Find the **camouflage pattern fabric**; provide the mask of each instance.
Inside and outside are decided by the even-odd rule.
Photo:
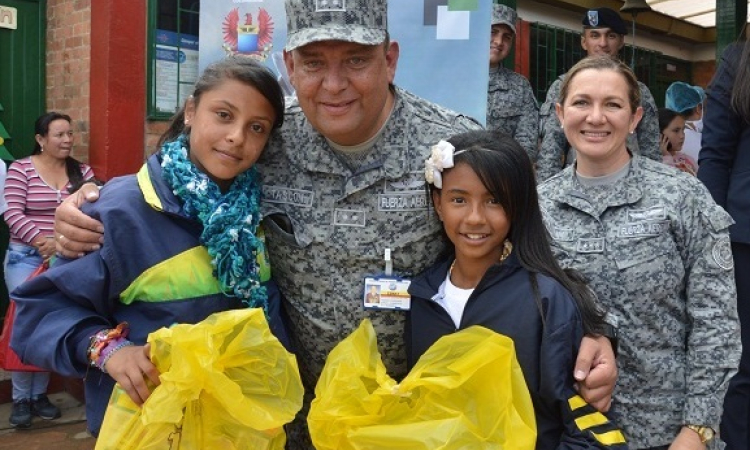
[[[284,50],[290,51],[313,42],[336,40],[359,43],[365,45],[376,45],[384,42],[387,36],[387,2],[380,0],[287,0],[285,4],[287,21],[287,42]]]
[[[538,106],[529,82],[526,78],[519,74],[506,68],[501,67],[497,69],[490,69],[489,79],[487,113],[487,129],[494,130],[499,130],[513,137],[527,152],[532,161],[536,161],[538,145],[539,126]]]
[[[430,147],[440,140],[461,132],[482,127],[476,122],[394,87],[396,98],[394,109],[380,137],[355,174],[334,153],[323,136],[314,130],[296,103],[288,107],[283,128],[274,135],[258,166],[263,176],[263,210],[267,244],[274,276],[285,298],[285,305],[290,321],[290,332],[309,400],[328,354],[336,344],[355,330],[364,318],[369,318],[375,327],[382,356],[390,375],[398,379],[406,374],[406,355],[404,341],[404,312],[363,309],[364,277],[385,272],[384,251],[391,248],[394,273],[403,276],[415,275],[434,263],[443,248],[440,223],[430,205],[424,178],[424,164],[430,153]],[[289,448],[312,448],[303,442],[304,412],[289,430]]]
[[[619,376],[614,395],[612,412],[625,433],[630,450],[670,445],[684,424],[708,425],[717,431],[728,381],[736,371],[741,351],[733,264],[728,228],[733,222],[730,216],[713,201],[706,188],[695,177],[634,154],[627,176],[610,186],[581,187],[571,166],[539,186],[540,200],[547,228],[551,234],[554,252],[562,265],[582,271],[608,312],[608,320],[617,326],[619,335]]]
[[[537,178],[540,183],[559,172],[565,167],[572,164],[575,159],[575,150],[570,148],[555,111],[555,105],[559,100],[560,88],[565,75],[562,75],[549,87],[545,101],[539,110],[540,122],[541,142],[537,162]],[[641,105],[643,109],[643,116],[636,129],[635,135],[629,135],[627,145],[629,150],[656,161],[662,161],[661,151],[659,147],[660,132],[658,122],[658,112],[654,99],[647,86],[640,82],[638,82],[641,92]]]

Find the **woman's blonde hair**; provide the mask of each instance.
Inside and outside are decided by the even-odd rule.
[[[629,100],[632,114],[641,104],[641,93],[636,76],[630,68],[621,61],[608,56],[592,56],[583,59],[577,63],[566,73],[560,89],[559,103],[563,105],[569,92],[569,87],[576,75],[585,70],[591,69],[600,71],[609,70],[613,71],[622,75],[628,85],[629,93]]]

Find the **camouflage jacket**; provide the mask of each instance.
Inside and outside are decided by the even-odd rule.
[[[608,312],[608,316],[619,331],[619,376],[613,402],[613,412],[624,430],[631,449],[669,445],[685,424],[709,425],[717,430],[728,381],[736,371],[741,350],[733,264],[728,228],[733,222],[730,216],[713,201],[705,187],[695,177],[634,154],[627,177],[609,186],[583,187],[578,183],[572,165],[539,186],[540,201],[555,253],[562,265],[582,270]]]
[[[272,139],[260,162],[259,168],[263,176],[263,210],[268,250],[274,276],[286,300],[285,304],[290,320],[290,331],[303,379],[308,389],[313,389],[330,350],[357,327],[364,318],[370,318],[376,330],[383,360],[391,376],[399,378],[406,374],[406,358],[404,342],[404,312],[363,310],[364,277],[384,273],[384,250],[390,247],[394,273],[406,276],[417,273],[434,263],[442,249],[441,226],[429,204],[424,177],[424,163],[433,144],[456,133],[482,127],[476,122],[395,87],[396,99],[394,109],[384,130],[358,171],[352,172],[333,152],[324,137],[313,129],[296,102],[287,108],[284,126]]]
[[[541,182],[562,170],[566,166],[571,165],[575,158],[575,151],[570,148],[555,111],[555,104],[559,102],[560,88],[565,75],[561,75],[550,87],[539,114],[541,139],[537,161],[537,179]],[[653,97],[646,85],[639,82],[641,93],[641,105],[643,109],[643,116],[636,129],[635,135],[628,138],[628,149],[656,161],[661,161],[662,157],[659,145],[660,134],[658,120],[658,111]]]
[[[487,113],[487,129],[494,130],[499,130],[513,137],[527,152],[532,161],[536,161],[538,145],[539,128],[538,106],[529,81],[521,75],[508,69],[501,67],[497,69],[490,69],[489,77]]]

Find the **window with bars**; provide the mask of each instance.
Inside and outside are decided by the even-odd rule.
[[[191,92],[198,75],[198,45],[200,0],[155,0],[149,2],[148,41],[148,67],[147,71],[148,83],[148,117],[152,119],[169,119],[182,105]]]
[[[541,104],[545,99],[547,90],[552,83],[586,55],[581,46],[581,33],[541,23],[532,23],[530,27],[530,68],[529,79],[537,99]],[[663,55],[659,52],[639,47],[635,47],[626,44],[620,52],[620,58],[631,66],[639,80],[649,87],[658,107],[663,106],[665,89],[674,81],[692,82],[692,66],[690,62]]]

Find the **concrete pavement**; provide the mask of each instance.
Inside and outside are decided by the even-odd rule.
[[[0,406],[0,450],[40,450],[44,449],[63,450],[93,450],[97,441],[86,432],[85,411],[85,405],[69,392],[64,390],[52,391],[48,394],[50,401],[60,408],[62,413],[61,418],[47,421],[35,417],[30,428],[21,430],[17,430],[11,427],[8,421],[11,411],[9,374],[0,369],[0,386],[2,402]],[[56,385],[60,385],[62,383],[51,383]]]

